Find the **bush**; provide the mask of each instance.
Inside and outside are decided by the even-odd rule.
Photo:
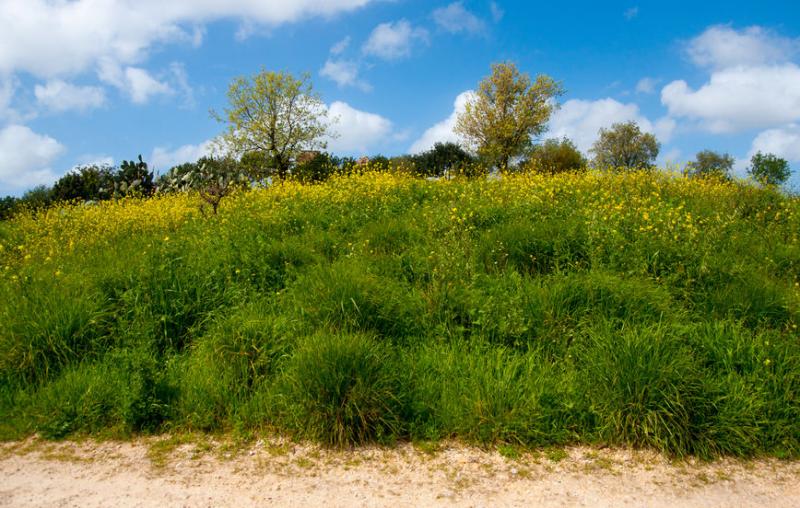
[[[236,413],[253,394],[271,382],[283,357],[290,352],[292,335],[289,325],[285,319],[274,315],[269,301],[257,300],[230,311],[228,316],[220,318],[193,346],[180,372],[181,390],[179,405],[180,418],[187,427],[205,430],[214,430],[230,424]],[[260,415],[264,418],[274,417],[274,415]]]
[[[552,175],[560,173],[585,170],[587,166],[588,162],[572,141],[566,138],[559,139],[549,139],[539,145],[534,146],[529,153],[527,162],[522,164],[523,169]]]
[[[289,361],[284,374],[284,391],[290,425],[300,436],[316,440],[332,446],[346,446],[374,442],[392,442],[403,433],[401,417],[403,398],[398,369],[388,351],[371,336],[358,334],[330,334],[321,332],[303,341]]]
[[[703,394],[702,374],[690,350],[673,334],[658,326],[629,328],[618,331],[608,327],[597,326],[588,332],[585,343],[576,354],[583,374],[585,395],[597,420],[599,437],[610,444],[649,447],[680,456],[692,453],[698,431],[695,422],[707,409]]]

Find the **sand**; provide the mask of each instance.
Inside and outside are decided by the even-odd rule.
[[[434,447],[405,444],[388,449],[370,448],[337,452],[277,438],[263,439],[243,446],[196,435],[190,439],[182,437],[139,439],[129,442],[99,442],[91,441],[52,443],[34,438],[21,442],[0,444],[0,506],[83,507],[285,506],[368,507],[438,506],[491,507],[513,506],[670,507],[692,506],[715,507],[800,507],[800,463],[769,460],[697,462],[675,461],[651,452],[578,447],[521,454],[514,450],[484,450],[447,442]]]

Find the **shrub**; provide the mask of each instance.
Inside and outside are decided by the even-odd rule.
[[[598,325],[590,331],[585,343],[576,355],[580,360],[585,392],[593,413],[597,416],[599,438],[613,444],[651,447],[681,456],[692,453],[697,431],[694,420],[706,410],[704,406],[702,375],[690,350],[675,336],[659,326],[627,328],[619,331]]]
[[[330,334],[321,332],[301,342],[284,371],[285,395],[290,425],[299,435],[334,446],[348,446],[376,441],[381,442],[393,441],[402,434],[401,410],[403,404],[399,373],[392,357],[382,345],[370,336],[358,334]]]

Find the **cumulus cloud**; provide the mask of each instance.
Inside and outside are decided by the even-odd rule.
[[[371,86],[366,82],[359,78],[359,63],[351,60],[340,60],[328,59],[320,71],[320,75],[328,78],[337,83],[339,87],[353,86],[365,91],[371,90]]]
[[[475,34],[484,31],[486,27],[484,22],[464,7],[462,1],[458,1],[452,3],[445,7],[434,10],[432,14],[433,19],[437,26],[450,33],[459,33],[463,32]]]
[[[11,106],[12,101],[16,93],[16,90],[18,86],[18,80],[12,76],[4,76],[0,78],[0,120],[4,119],[14,121],[17,117],[17,113]]]
[[[362,48],[364,54],[375,56],[387,60],[394,60],[409,56],[415,41],[428,41],[428,32],[423,28],[413,26],[405,18],[395,22],[389,22],[380,24],[374,28],[369,37]]]
[[[713,72],[708,83],[695,90],[682,80],[671,82],[661,90],[661,101],[668,109],[670,114],[697,120],[706,129],[714,133],[735,132],[751,128],[765,128],[800,119],[800,67],[791,63],[780,65],[749,67],[739,66]]]
[[[687,53],[692,62],[699,66],[720,69],[739,66],[756,66],[786,62],[800,50],[800,40],[783,37],[759,26],[753,26],[738,31],[727,25],[716,25],[708,28],[700,35],[690,41],[687,48]]]
[[[168,83],[155,79],[149,72],[142,68],[129,66],[123,69],[110,60],[106,60],[101,63],[99,74],[99,78],[103,81],[116,87],[129,96],[132,101],[137,104],[146,104],[152,96],[163,94],[171,94],[175,92]]]
[[[738,30],[726,25],[711,26],[687,44],[687,56],[698,66],[710,69],[709,81],[695,89],[683,80],[672,81],[661,90],[661,101],[672,116],[686,118],[711,133],[732,133],[754,128],[771,128],[800,120],[800,67],[790,59],[800,50],[800,40],[780,36],[769,30],[756,26]]]
[[[106,96],[103,88],[94,86],[77,86],[58,79],[53,79],[42,85],[35,85],[34,94],[39,105],[53,112],[77,111],[82,112],[101,107],[106,103]]]
[[[636,122],[644,132],[653,133],[662,143],[668,142],[676,126],[675,121],[667,117],[662,118],[654,123],[642,115],[637,104],[631,103],[622,103],[611,98],[592,101],[573,99],[566,102],[555,113],[550,121],[548,137],[566,137],[572,140],[581,151],[588,152],[596,139],[601,128],[607,128],[616,123],[631,121]]]
[[[459,142],[459,137],[453,132],[455,127],[458,115],[464,111],[467,103],[474,97],[474,91],[465,91],[458,95],[454,102],[452,113],[445,119],[428,128],[409,148],[409,153],[419,153],[430,149],[438,142]]]
[[[22,189],[41,184],[48,184],[56,179],[56,175],[51,168],[52,163],[65,152],[65,147],[52,137],[35,133],[30,128],[20,125],[10,125],[0,129],[0,183],[11,188]]]
[[[203,24],[220,19],[245,19],[250,22],[272,26],[293,22],[312,16],[328,16],[362,7],[374,0],[299,0],[285,1],[239,0],[235,2],[221,2],[213,0],[128,0],[110,1],[88,0],[59,1],[41,0],[4,0],[0,5],[0,17],[4,22],[0,37],[0,73],[27,72],[39,77],[48,78],[59,77],[82,72],[94,67],[103,59],[111,59],[122,65],[130,65],[140,63],[154,44],[162,42],[180,42],[196,45],[202,40]]]
[[[361,154],[368,153],[392,135],[393,125],[391,121],[379,115],[355,109],[348,104],[340,101],[336,101],[329,105],[327,112],[328,119],[332,124],[331,130],[335,133],[336,137],[328,139],[328,149],[333,151],[350,153],[357,152]]]
[[[790,124],[785,127],[770,129],[764,131],[758,134],[752,143],[751,149],[748,154],[748,158],[760,151],[764,153],[771,153],[786,159],[791,162],[800,162],[800,125],[796,124]]]

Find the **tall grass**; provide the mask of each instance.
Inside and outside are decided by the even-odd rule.
[[[676,455],[799,456],[800,447],[800,203],[797,198],[743,184],[682,179],[657,173],[578,175],[520,175],[491,180],[422,181],[385,172],[337,178],[319,186],[284,183],[227,197],[215,217],[199,214],[197,197],[191,194],[55,208],[0,223],[0,435],[15,439],[36,431],[53,439],[84,433],[124,436],[176,429],[219,431],[270,429],[336,446],[451,437],[484,444],[504,442],[540,446],[574,443],[602,443],[652,448]]]

